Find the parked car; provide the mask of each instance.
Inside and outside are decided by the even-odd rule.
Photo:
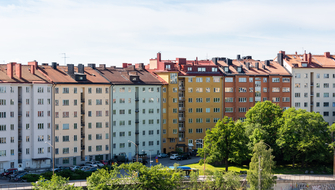
[[[81,170],[84,171],[90,168],[90,166],[83,166],[82,165]]]
[[[164,153],[160,153],[156,156],[159,158],[167,158],[168,156],[168,155]]]
[[[72,172],[73,171],[78,170],[82,168],[79,166],[74,166],[70,168]]]
[[[15,181],[23,181],[22,178],[24,175],[28,174],[28,173],[24,171],[25,172],[22,172],[17,175],[12,179]]]
[[[184,160],[192,158],[188,155],[186,154],[185,154],[178,156],[177,160]]]
[[[86,172],[94,172],[98,170],[98,168],[94,167],[92,167],[87,170],[84,171]]]
[[[86,161],[85,166],[98,167],[97,163],[96,162],[90,161],[91,162],[87,162]]]
[[[176,160],[178,158],[178,154],[173,154],[170,156],[170,160]]]
[[[9,175],[10,178],[12,179],[16,177],[16,176],[20,174],[25,173],[25,171],[19,171],[15,172]]]
[[[57,166],[53,169],[52,167],[50,170],[51,171],[58,172],[62,171],[63,168],[61,166]]]
[[[100,162],[96,162],[97,166],[100,168],[104,166],[104,164]]]
[[[16,168],[12,168],[8,169],[4,170],[4,171],[1,175],[1,176],[10,177],[11,174],[18,172],[18,169]]]
[[[106,160],[101,160],[100,162],[104,165],[108,165],[108,161]]]

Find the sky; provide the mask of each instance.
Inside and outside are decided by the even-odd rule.
[[[17,62],[25,64],[29,61],[35,60],[41,63],[57,62],[61,65],[68,64],[90,63],[103,64],[110,66],[119,66],[123,63],[148,63],[150,58],[156,58],[157,52],[161,52],[164,60],[173,60],[179,56],[190,60],[199,59],[210,59],[214,57],[223,57],[236,58],[236,55],[252,55],[254,59],[260,60],[273,59],[281,49],[288,54],[308,52],[315,54],[322,54],[327,51],[335,55],[335,1],[331,0],[251,0],[208,0],[204,1],[196,0],[102,0],[0,0],[0,63]]]

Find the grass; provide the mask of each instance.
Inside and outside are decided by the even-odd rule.
[[[274,173],[277,174],[304,174],[307,169],[309,172],[307,173],[311,174],[309,171],[313,171],[313,174],[332,174],[332,166],[312,166],[305,168],[301,168],[300,164],[294,167],[296,168],[293,168],[291,164],[286,164],[288,165],[277,165],[274,169]],[[218,170],[224,172],[226,167],[222,166],[213,166],[210,164],[206,164],[206,174],[211,174],[215,171]],[[249,167],[245,165],[241,166],[236,165],[234,166],[230,166],[228,167],[228,171],[234,171],[238,173],[241,173],[241,171],[248,171]],[[204,174],[204,165],[200,165],[197,163],[198,164],[194,164],[184,165],[193,168],[199,169],[200,176]]]

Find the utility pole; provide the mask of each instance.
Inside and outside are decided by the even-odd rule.
[[[66,65],[66,58],[70,58],[68,57],[66,57],[66,53],[61,53],[65,56],[63,57],[64,59],[64,65]]]

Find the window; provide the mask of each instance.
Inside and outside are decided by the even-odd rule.
[[[102,145],[96,145],[96,151],[102,151]],[[123,144],[125,144],[124,142]]]
[[[226,87],[225,90],[225,92],[233,92],[233,88],[231,87]]]
[[[6,112],[0,112],[0,118],[6,118]]]
[[[77,99],[74,100],[74,104],[76,107],[77,103]]]
[[[206,88],[206,92],[210,92],[210,88]]]
[[[69,112],[63,112],[63,118],[69,118]]]
[[[295,83],[295,88],[300,88],[300,83]]]
[[[243,87],[240,87],[239,90],[239,92],[247,92],[247,88]]]
[[[193,102],[193,98],[188,98],[188,102],[191,103]]]
[[[96,99],[96,105],[102,105],[102,99]]]
[[[92,135],[90,133],[88,136],[88,140],[92,140]]]
[[[329,88],[329,83],[324,83],[324,88]]]
[[[272,82],[277,82],[275,83],[280,82],[280,78],[272,78]]]
[[[38,111],[38,117],[44,117],[44,111]]]
[[[231,107],[226,107],[225,110],[225,112],[233,112],[233,108]]]
[[[69,148],[63,148],[63,154],[69,154]],[[63,164],[64,162],[64,157],[63,159]]]
[[[193,119],[191,118],[189,118],[188,121],[188,123],[193,123]]]
[[[213,102],[216,103],[220,102],[220,98],[213,98]]]
[[[201,92],[199,93],[203,92],[203,88],[198,87],[197,89],[196,87],[196,92]]]
[[[177,134],[177,129],[173,129],[173,134]]]
[[[77,141],[77,135],[74,135],[74,141]]]
[[[299,73],[295,73],[295,78],[300,78],[301,76],[301,74]]]
[[[96,140],[101,140],[102,138],[102,134],[96,134]]]
[[[245,97],[240,97],[239,100],[239,102],[247,102],[247,98]]]
[[[278,87],[273,87],[272,90],[272,92],[280,92],[280,88]]]
[[[239,110],[239,112],[246,112],[248,110],[244,107],[240,107]]]
[[[290,92],[290,88],[288,87],[283,87],[282,90],[282,92]]]
[[[69,124],[63,124],[63,130],[69,130]]]
[[[63,106],[69,106],[69,100],[63,100]],[[42,99],[43,100],[43,99]],[[42,101],[43,102],[43,101]],[[43,103],[42,103],[43,104]]]
[[[226,77],[225,80],[225,82],[233,82],[233,77]]]
[[[196,131],[196,133],[202,133],[203,131],[203,129],[201,128],[197,128]]]
[[[217,92],[215,93],[220,92],[220,88],[213,88],[213,92]]]
[[[290,102],[290,97],[283,97],[283,102]]]
[[[295,97],[298,98],[300,98],[300,93],[295,93]]]
[[[102,115],[102,111],[96,111],[96,117],[101,117]]]
[[[210,82],[210,78],[208,77],[206,77],[206,82]]]
[[[213,108],[214,113],[216,113],[220,112],[220,108]]]
[[[44,124],[42,123],[38,123],[38,129],[44,129]]]
[[[263,92],[267,92],[267,88],[265,86],[263,89]]]
[[[92,147],[90,146],[88,146],[88,152],[92,152]]]
[[[272,102],[280,102],[280,98],[278,97],[273,97],[272,100]]]
[[[68,94],[69,92],[69,88],[63,88],[63,94]]]
[[[38,148],[38,154],[44,154],[44,148]]]
[[[201,118],[196,118],[196,123],[202,123],[203,121],[203,119]]]
[[[0,105],[6,105],[6,99],[0,99]]]
[[[329,74],[324,74],[324,78],[329,78]]]
[[[323,105],[323,107],[329,107],[329,102],[324,102]]]
[[[188,108],[188,112],[191,113],[193,113],[193,108]]]
[[[295,105],[295,107],[300,107],[300,102],[296,102]]]
[[[96,122],[96,128],[102,128],[102,122]]]
[[[239,82],[247,82],[247,79],[245,78],[239,78]]]
[[[6,137],[0,137],[0,144],[6,144]]]
[[[125,98],[120,98],[119,101],[119,103],[125,103]]]
[[[267,82],[267,78],[263,78],[263,82],[266,83]]]
[[[233,102],[234,100],[234,98],[232,97],[225,97],[225,102]]]
[[[328,112],[323,112],[323,116],[327,116],[325,117],[329,116],[329,112],[327,111]]]
[[[196,108],[196,113],[202,113],[202,108]]]
[[[101,94],[102,92],[102,88],[96,88],[96,92],[97,94]]]
[[[177,119],[173,119],[173,124],[176,124],[177,123]]]
[[[6,131],[6,125],[0,125],[0,131]]]
[[[177,73],[170,73],[170,83],[173,84],[177,84]]]
[[[63,142],[69,142],[69,136],[63,136]]]
[[[201,98],[196,98],[196,102],[198,103],[202,103],[203,101],[203,99]]]
[[[196,82],[203,82],[202,78],[198,77],[196,77]]]
[[[43,93],[44,92],[44,88],[42,87],[38,87],[37,92],[39,93]]]

